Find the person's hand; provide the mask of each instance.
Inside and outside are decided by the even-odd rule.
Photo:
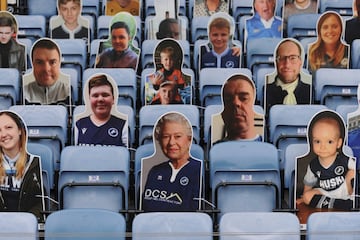
[[[163,82],[164,78],[164,75],[159,71],[155,72],[155,73],[150,75],[149,78],[153,86],[154,85],[159,85]]]
[[[241,53],[241,48],[236,46],[235,46],[231,48],[232,52],[232,55],[235,56],[239,57]]]

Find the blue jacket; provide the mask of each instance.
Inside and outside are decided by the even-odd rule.
[[[274,15],[274,20],[271,26],[271,28],[265,28],[264,24],[261,21],[260,16],[258,13],[254,13],[256,14],[251,18],[247,20],[246,19],[247,40],[253,39],[256,38],[282,38],[282,20]]]

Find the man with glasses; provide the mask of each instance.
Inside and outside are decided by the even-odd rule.
[[[300,43],[294,39],[288,38],[281,41],[277,47],[274,55],[276,69],[275,73],[271,74],[266,77],[265,102],[266,110],[267,114],[271,106],[277,104],[286,104],[290,105],[301,104],[311,104],[311,85],[312,79],[311,75],[304,73],[302,69],[304,57],[304,52]]]

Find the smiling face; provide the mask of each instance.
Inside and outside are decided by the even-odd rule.
[[[231,81],[229,81],[224,85],[223,92],[223,101],[224,109],[222,113],[222,117],[230,140],[243,139],[247,139],[255,137],[254,126],[254,112],[253,108],[255,95],[254,94],[254,89],[248,81],[244,79],[237,78]]]
[[[167,105],[165,104],[170,104],[174,101],[175,93],[175,84],[167,84],[164,86],[160,87],[159,92],[160,100],[161,104]]]
[[[52,86],[56,82],[59,77],[60,71],[60,59],[59,52],[55,49],[39,48],[33,49],[33,73],[38,84],[42,86]]]
[[[114,103],[114,97],[110,86],[106,85],[102,85],[100,86],[95,86],[90,89],[90,100],[91,108],[93,112],[98,119],[104,119],[110,116],[110,114],[112,107]]]
[[[169,71],[173,68],[174,64],[174,60],[172,54],[173,53],[165,52],[161,52],[160,55],[160,59],[161,63],[165,70]]]
[[[320,162],[328,163],[334,161],[337,155],[337,150],[341,147],[342,143],[342,138],[340,138],[340,134],[339,125],[334,119],[326,119],[320,120],[314,124],[312,131],[312,139],[313,151],[319,158]]]
[[[320,37],[326,46],[327,45],[333,45],[337,44],[340,40],[341,35],[342,31],[342,24],[339,18],[334,14],[329,14],[331,15],[326,16],[320,27]]]
[[[5,114],[1,114],[3,115],[0,115],[0,146],[3,152],[6,154],[10,156],[15,155],[9,153],[18,153],[20,150],[20,142],[21,130],[17,125],[15,121],[9,116]]]
[[[275,0],[254,0],[254,5],[255,11],[259,14],[261,18],[266,20],[267,21],[274,16],[275,4]]]
[[[164,154],[172,161],[183,162],[188,160],[189,156],[189,152],[191,141],[191,136],[189,136],[187,128],[182,124],[178,122],[172,121],[166,121],[163,126],[160,137],[160,145]]]
[[[212,44],[214,48],[214,51],[218,53],[221,53],[227,48],[229,39],[230,37],[230,30],[229,28],[225,28],[211,27],[210,30],[209,35],[210,41]]]
[[[121,52],[127,49],[129,45],[129,41],[131,40],[130,36],[125,28],[116,28],[111,31],[111,37],[112,45],[113,49],[117,52]]]
[[[294,42],[288,41],[286,41],[279,46],[277,50],[276,59],[277,59],[276,63],[277,71],[279,77],[281,81],[285,83],[289,83],[293,82],[298,78],[302,64],[301,57],[301,51],[300,53],[299,48]]]
[[[78,22],[78,18],[81,12],[81,8],[80,5],[72,1],[70,1],[64,4],[60,4],[58,10],[59,8],[59,13],[62,17],[66,25],[73,26],[77,26]]]

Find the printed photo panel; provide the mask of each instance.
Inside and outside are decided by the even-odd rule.
[[[180,44],[176,41],[172,39],[164,39],[159,42],[154,51],[154,62],[156,67],[155,72],[147,76],[145,82],[145,105],[160,104],[191,104],[192,100],[192,81],[191,76],[187,75],[182,72],[183,54],[183,50]]]
[[[309,215],[314,212],[325,211],[351,211],[355,206],[355,193],[357,192],[356,175],[356,158],[352,157],[352,152],[345,143],[347,132],[344,121],[339,114],[331,110],[324,110],[315,114],[310,121],[307,129],[308,151],[305,155],[296,158],[295,169],[294,200],[294,205],[298,210],[297,215],[302,226],[305,227]]]
[[[117,108],[118,96],[118,88],[114,79],[106,74],[98,73],[89,77],[85,84],[83,91],[83,95],[85,104],[85,111],[74,116],[74,141],[75,145],[112,145],[129,147],[129,140],[128,117],[126,114],[119,112]]]
[[[104,0],[106,1],[105,10],[105,15],[111,16],[115,15],[120,12],[127,12],[134,16],[140,16],[140,0]]]
[[[314,73],[317,69],[322,68],[339,68],[348,69],[349,65],[350,47],[343,40],[344,25],[342,17],[338,13],[334,11],[325,11],[319,18],[317,22],[317,37],[316,41],[308,45],[308,49],[307,60],[308,60],[307,67],[310,73]],[[330,38],[328,33],[330,24],[336,27]]]
[[[134,46],[134,39],[136,34],[137,28],[137,23],[133,15],[127,12],[120,12],[114,16],[110,22],[109,29],[109,38],[106,40],[100,42],[99,47],[98,53],[96,57],[95,68],[131,68],[137,71],[139,61],[140,53],[140,49]],[[120,39],[125,38],[125,41]]]
[[[251,78],[244,74],[233,74],[225,81],[222,87],[222,111],[212,115],[211,124],[211,146],[220,142],[241,140],[258,141],[264,141],[264,116],[262,112],[262,107],[254,105],[256,97],[256,92],[254,84]]]
[[[348,107],[351,108],[356,107],[357,109],[348,113],[347,116],[348,138],[347,141],[348,144],[351,148],[355,157],[358,159],[360,158],[360,110],[359,105],[355,106],[351,105]],[[360,103],[360,86],[359,84],[357,93],[358,103]],[[356,168],[359,169],[359,167]]]
[[[357,39],[360,39],[360,25],[358,20],[358,16],[360,16],[359,12],[360,10],[360,0],[353,0],[353,8],[352,6],[353,17],[347,19],[345,23],[345,40],[351,47],[353,42],[353,41]],[[352,66],[352,68],[360,68],[360,66]]]
[[[208,37],[209,41],[205,44],[200,46],[200,54],[199,69],[206,68],[241,68],[241,45],[234,43],[233,41],[235,25],[233,18],[227,13],[220,12],[212,15],[209,20],[208,27]]]
[[[205,0],[192,0],[194,1],[193,16],[193,17],[206,16],[210,16],[218,12],[230,13],[229,12],[229,5],[230,0],[218,0],[217,6],[213,6]]]
[[[23,96],[23,104],[28,105],[53,105],[55,104],[67,106],[69,111],[72,103],[71,94],[71,85],[70,76],[62,72],[61,71],[61,61],[62,57],[60,49],[56,42],[49,38],[41,38],[33,44],[31,51],[32,60],[32,69],[22,76]],[[44,65],[52,65],[50,75]]]
[[[180,16],[179,15],[180,1],[154,0],[155,16],[146,16],[145,23],[145,39],[158,39],[171,38],[177,40],[187,40],[187,28],[188,22],[187,18]]]
[[[303,66],[305,55],[304,49],[299,41],[293,38],[286,38],[279,42],[279,43],[275,49],[274,54],[274,62],[275,68],[274,72],[265,76],[265,88],[264,96],[266,116],[268,115],[271,107],[278,104],[286,104],[290,105],[301,104],[311,104],[312,94],[312,76],[308,74],[306,69],[303,69]],[[263,79],[258,79],[258,81],[264,81]],[[262,87],[257,87],[261,91]]]
[[[51,17],[49,24],[50,32],[50,37],[54,39],[83,39],[88,47],[89,49],[91,39],[90,34],[90,25],[89,20],[82,16],[81,17],[82,9],[82,0],[64,1],[66,0],[57,0],[57,10],[59,15]]]
[[[153,137],[153,142],[155,151],[153,155],[143,158],[141,162],[141,177],[140,190],[141,194],[140,205],[140,209],[146,212],[159,211],[195,211],[200,209],[201,203],[203,170],[202,161],[191,156],[190,151],[193,135],[191,124],[189,120],[182,114],[178,112],[168,112],[160,117],[154,126]],[[174,142],[178,146],[176,150],[173,146]]]
[[[27,57],[26,46],[18,41],[18,32],[19,30],[18,23],[14,15],[9,12],[5,11],[0,11],[0,19],[1,25],[0,30],[2,34],[0,41],[2,48],[1,46],[0,52],[1,56],[8,56],[7,60],[3,59],[1,60],[0,65],[1,68],[16,68],[19,72],[21,74],[25,72],[27,68]]]
[[[276,7],[277,0],[271,0],[266,2],[266,7],[262,6],[265,4],[259,0],[253,0],[253,16],[247,19],[245,25],[245,38],[244,36],[245,46],[247,41],[251,41],[252,39],[263,38],[282,38],[283,29],[282,28],[282,18],[276,15],[276,11],[277,5]],[[264,26],[264,22],[267,22],[268,26]],[[273,21],[268,21],[273,18]]]

